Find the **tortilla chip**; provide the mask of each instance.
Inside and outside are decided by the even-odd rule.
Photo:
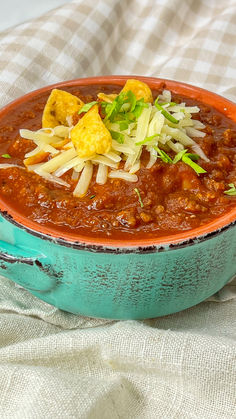
[[[42,128],[53,128],[59,125],[64,125],[68,126],[67,117],[73,115],[73,113],[80,111],[78,110],[85,104],[79,98],[65,91],[57,89],[53,89],[48,99],[44,109],[42,120]]]
[[[108,103],[112,103],[114,101],[117,96],[117,94],[112,94],[98,93],[98,95],[97,95],[100,100]]]
[[[131,91],[135,94],[137,100],[144,98],[144,102],[148,103],[152,103],[153,102],[153,98],[151,90],[147,84],[139,80],[133,79],[128,79],[125,84],[125,85],[122,90],[122,92]]]
[[[110,133],[104,124],[99,114],[98,109],[98,105],[94,105],[79,121],[76,125],[71,131],[71,139],[77,151],[79,157],[83,158],[92,156],[95,154],[104,154],[109,152],[111,148],[112,142],[112,138]]]

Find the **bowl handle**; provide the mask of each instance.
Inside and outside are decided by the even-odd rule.
[[[26,248],[21,246],[16,246],[0,240],[0,273],[16,282],[21,286],[30,290],[39,292],[43,292],[52,290],[61,276],[60,273],[55,271],[47,257],[43,254],[41,254],[35,250]]]

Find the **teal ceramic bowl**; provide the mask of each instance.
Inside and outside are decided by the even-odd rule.
[[[142,319],[165,315],[183,310],[199,303],[219,290],[236,274],[236,208],[219,218],[197,229],[155,240],[116,241],[108,239],[88,238],[69,234],[65,237],[61,237],[58,231],[41,226],[27,219],[0,200],[0,274],[9,278],[25,288],[40,299],[61,309],[72,313],[95,317],[115,319]],[[164,80],[167,88],[175,92],[201,101],[214,107],[236,121],[236,105],[218,95],[196,87],[172,81],[134,76],[149,84],[150,88],[158,88]],[[14,101],[0,111],[0,119],[10,112],[15,112],[20,105],[55,87],[76,86],[95,84],[111,84],[123,85],[128,76],[109,76],[70,81],[47,87],[30,93]]]

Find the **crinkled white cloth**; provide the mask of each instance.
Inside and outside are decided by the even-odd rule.
[[[144,321],[114,321],[90,319],[63,312],[37,299],[7,279],[0,277],[0,417],[4,419],[78,418],[111,419],[116,418],[195,419],[236,419],[236,347],[235,343],[236,285],[233,281],[208,301],[181,313]],[[82,0],[72,2],[37,19],[0,34],[0,70],[1,105],[29,91],[50,83],[73,78],[105,74],[129,74],[150,75],[176,79],[202,86],[235,100],[236,94],[235,79],[236,9],[235,1],[219,2],[213,0],[189,1],[171,0],[97,0]]]

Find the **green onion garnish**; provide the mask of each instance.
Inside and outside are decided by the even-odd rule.
[[[94,105],[98,103],[97,101],[92,101],[92,102],[84,104],[82,108],[78,111],[78,114],[80,114],[84,112],[88,112]]]
[[[170,121],[171,122],[177,124],[180,122],[176,119],[168,112],[158,103],[158,96],[156,100],[155,100],[154,104],[158,110],[160,110],[164,117]]]
[[[139,142],[135,143],[135,145],[142,145],[147,143],[151,141],[158,136],[160,136],[160,134],[154,134],[154,135],[147,137],[143,140]]]
[[[173,160],[174,165],[175,164],[179,161],[182,160],[183,155],[187,153],[187,149],[185,149],[181,151],[177,154],[175,156]]]
[[[236,196],[236,188],[234,184],[232,183],[231,183],[227,185],[231,188],[223,192],[226,194],[230,196]]]
[[[2,154],[1,157],[6,158],[10,158],[12,157],[8,154]]]
[[[126,103],[130,105],[128,109],[129,109],[130,112],[133,112],[136,106],[137,99],[136,98],[136,97],[132,91],[128,91],[124,103]]]
[[[191,160],[196,161],[200,158],[200,156],[196,154],[188,153],[187,154],[187,149],[181,151],[174,157],[173,162],[174,164],[181,160],[182,160],[183,156],[185,155],[191,159]]]
[[[161,158],[162,161],[166,163],[173,163],[173,162],[169,155],[162,150],[155,146],[152,147],[157,151],[159,155],[158,154],[158,158]]]
[[[91,194],[90,199],[92,199],[97,195],[92,195]]]
[[[195,161],[199,159],[200,157],[199,155],[190,153],[189,152],[188,154],[186,149],[181,151],[174,157],[173,162],[174,164],[181,160],[186,164],[190,166],[197,174],[204,173],[207,171],[193,161]]]
[[[190,156],[194,156],[190,154],[192,153],[187,153],[183,155],[182,160],[185,163],[191,167],[197,174],[206,173],[206,170],[204,169],[193,161],[194,159],[196,159]],[[193,155],[196,156],[198,155]]]
[[[197,174],[206,173],[206,170],[194,162],[200,158],[200,156],[196,154],[189,153],[188,154],[186,149],[181,151],[175,156],[173,160],[172,160],[170,156],[162,150],[155,146],[152,147],[159,153],[158,158],[162,158],[160,159],[165,163],[170,163],[175,164],[179,161],[181,160],[186,164],[190,166]]]
[[[122,106],[125,102],[125,98],[126,94],[125,92],[121,92],[114,100],[112,103],[107,103],[104,107],[104,111],[105,109],[106,116],[104,121],[109,120],[112,122],[114,122],[115,118],[119,112]]]
[[[140,116],[143,110],[143,108],[147,108],[148,106],[148,104],[144,102],[144,98],[139,99],[136,103],[136,106],[134,110],[133,109],[133,113],[136,119],[138,119]]]
[[[102,108],[106,115],[104,121],[105,123],[108,119],[111,122],[119,122],[124,120],[128,124],[132,122],[136,121],[141,114],[144,107],[148,107],[148,104],[145,103],[143,98],[138,100],[136,98],[132,90],[127,92],[122,92],[116,97],[112,103],[108,103],[102,102]],[[127,129],[126,127],[122,129]],[[125,126],[127,125],[122,125]]]
[[[191,160],[196,161],[201,157],[197,154],[187,153],[187,155]]]
[[[119,124],[119,127],[121,131],[127,130],[129,126],[129,123],[128,122],[124,120],[125,121],[116,121],[117,124]]]
[[[117,141],[118,143],[123,144],[124,142],[124,134],[120,133],[116,131],[110,130],[111,135],[113,139]]]
[[[138,188],[134,188],[134,190],[136,193],[138,197],[141,208],[143,208],[144,205],[142,199]]]

